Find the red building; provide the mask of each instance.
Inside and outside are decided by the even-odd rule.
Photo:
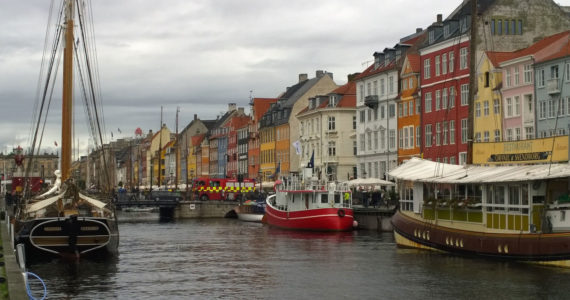
[[[422,104],[421,125],[423,137],[421,150],[423,158],[435,161],[456,164],[464,164],[467,159],[467,134],[469,103],[468,99],[469,91],[469,16],[465,15],[457,19],[440,20],[442,15],[438,15],[437,22],[428,27],[428,38],[420,51],[421,72],[420,76]]]
[[[248,124],[250,119],[249,116],[243,115],[236,115],[229,120],[227,124],[228,132],[227,158],[226,178],[237,178],[238,172],[238,130],[242,128]]]

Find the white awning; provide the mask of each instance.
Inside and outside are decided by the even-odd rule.
[[[389,175],[400,180],[441,183],[482,183],[505,182],[515,182],[539,180],[558,178],[570,177],[570,165],[566,163],[540,164],[530,165],[508,166],[468,166],[439,163],[427,160],[416,158],[412,158],[388,173]]]

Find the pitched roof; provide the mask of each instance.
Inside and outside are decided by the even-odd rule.
[[[543,58],[536,62],[543,62],[552,60],[564,57],[566,57],[570,56],[570,36],[569,34],[566,41],[559,50],[550,55]]]
[[[201,134],[193,136],[192,135],[191,140],[192,146],[196,146],[200,145],[205,137],[205,134]]]
[[[552,49],[553,45],[562,40],[563,39],[570,39],[570,31],[565,31],[544,38],[536,42],[528,47],[511,52],[492,52],[488,51],[487,55],[493,64],[496,66],[504,62],[508,61],[525,56],[535,54],[540,51],[547,49]],[[544,58],[539,60],[544,62]]]
[[[328,96],[335,95],[339,95],[340,98],[335,107],[339,107],[343,108],[350,107],[356,108],[356,82],[353,80],[344,85],[339,87],[330,93],[329,92]],[[331,97],[327,97],[324,101],[320,103],[318,107],[314,109],[327,108]],[[309,111],[309,106],[307,106],[296,115],[304,114],[302,113]]]
[[[254,118],[257,121],[261,119],[264,114],[268,111],[272,103],[276,103],[277,102],[277,98],[253,98]]]
[[[421,71],[420,66],[420,55],[418,54],[408,54],[407,56],[410,67],[411,68],[413,72],[419,72]]]

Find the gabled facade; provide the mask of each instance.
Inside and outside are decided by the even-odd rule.
[[[423,33],[419,30],[414,34],[404,38],[393,48],[387,48],[382,52],[374,52],[374,64],[370,66],[356,78],[357,92],[357,118],[358,176],[364,178],[376,178],[387,179],[387,173],[397,165],[398,157],[398,112],[397,107],[400,102],[399,85],[400,87],[399,76],[406,53],[410,49],[423,39]]]
[[[321,95],[329,93],[337,87],[333,80],[333,74],[318,70],[314,78],[308,79],[307,74],[300,74],[298,83],[288,89],[279,99],[264,115],[260,123],[260,135],[262,139],[261,150],[261,171],[266,178],[275,174],[277,165],[280,165],[280,174],[287,175],[291,172],[297,172],[301,166],[300,162],[303,158],[299,155],[297,155],[292,144],[299,140],[299,121],[294,116],[308,105],[308,98],[321,94]]]
[[[170,142],[171,138],[171,133],[169,129],[164,124],[159,132],[154,134],[150,140],[149,147],[146,153],[146,167],[148,181],[146,184],[150,185],[152,182],[152,185],[164,185],[164,157],[161,150],[164,146]],[[159,164],[161,169],[159,173],[159,171]]]
[[[250,119],[249,116],[246,116],[243,111],[243,108],[239,108],[237,114],[231,118],[226,126],[228,129],[228,140],[227,157],[227,161],[226,178],[237,178],[237,174],[245,174],[238,172],[238,163],[239,159],[238,154],[238,145],[242,145],[243,149],[244,140],[243,135],[245,130],[245,141],[247,141],[247,125]],[[245,156],[241,159],[247,159],[247,142],[244,151],[245,149]],[[238,136],[238,132],[241,128],[242,133],[241,142]]]
[[[205,134],[209,132],[209,130],[215,126],[217,120],[200,120],[196,114],[194,114],[194,118],[182,131],[179,135],[179,141],[180,173],[178,177],[178,182],[184,184],[197,174],[196,171],[196,160],[195,156],[196,150],[194,143],[194,136],[201,136],[203,140]],[[193,168],[195,173],[190,172]],[[192,157],[193,153],[195,157]]]
[[[309,153],[310,157],[314,152],[314,172],[321,179],[345,181],[356,176],[356,122],[355,118],[356,106],[356,85],[354,81],[350,81],[345,85],[340,87],[325,96],[317,96],[309,99],[309,105],[296,116],[300,123],[300,137],[298,146],[301,153]],[[304,166],[308,165],[310,158],[301,162]]]
[[[474,142],[478,143],[483,142],[496,142],[501,141],[502,125],[502,108],[501,99],[502,73],[498,63],[506,54],[502,52],[486,52],[479,62],[477,77],[477,95],[474,101]]]
[[[248,178],[260,178],[262,173],[260,167],[260,147],[261,143],[260,134],[260,121],[263,116],[269,109],[272,103],[276,103],[278,98],[253,98],[250,103],[251,107],[251,120],[249,124],[248,156]]]
[[[538,137],[547,137],[564,135],[568,135],[570,131],[570,39],[567,37],[561,47],[550,47],[551,54],[544,58],[537,60],[534,66],[535,78],[535,92],[538,105],[537,110],[536,132]]]
[[[420,54],[410,53],[405,56],[400,76],[401,90],[398,106],[398,164],[413,157],[419,157],[421,152],[421,135],[420,112],[421,112],[419,88],[420,64]]]

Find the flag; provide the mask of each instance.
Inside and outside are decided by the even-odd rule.
[[[57,141],[54,141],[54,144],[57,148],[58,146],[58,145]]]
[[[121,128],[116,129],[118,130],[118,133],[122,133],[120,129]]]
[[[292,144],[296,151],[296,154],[299,155],[301,154],[301,146],[299,141],[298,140],[292,143]]]
[[[314,168],[314,150],[313,150],[310,160],[307,166],[307,168]]]

